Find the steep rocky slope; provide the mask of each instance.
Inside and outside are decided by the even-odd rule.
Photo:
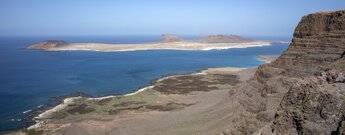
[[[237,111],[243,112],[238,118],[234,119],[224,134],[317,134],[345,134],[345,86],[344,82],[345,64],[345,10],[342,11],[317,13],[309,15],[303,17],[295,30],[293,39],[287,51],[282,54],[278,59],[269,64],[260,66],[256,72],[254,78],[239,86],[233,91],[230,94],[234,101],[237,101],[239,105]]]

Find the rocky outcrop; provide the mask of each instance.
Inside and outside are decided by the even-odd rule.
[[[325,70],[332,67],[326,66],[338,60],[343,58],[345,53],[345,11],[339,11],[335,12],[320,13],[304,16],[298,25],[294,33],[294,37],[288,49],[279,59],[274,62],[271,66],[278,68],[282,68],[286,70],[290,73],[297,74],[311,74],[316,71]]]
[[[37,44],[31,45],[27,48],[32,49],[44,49],[42,50],[48,49],[60,47],[67,45],[68,45],[68,43],[64,41],[60,40],[47,40],[42,42],[41,42]]]
[[[162,37],[162,42],[167,43],[173,42],[177,42],[184,41],[184,39],[176,35],[170,34],[163,34]]]
[[[286,94],[282,100],[271,125],[271,133],[282,134],[337,134],[335,135],[345,134],[345,113],[344,84],[335,84],[343,87],[342,89],[338,89],[325,81],[325,83],[320,85],[312,79],[308,79],[299,82],[291,86],[289,90]]]
[[[203,37],[200,39],[196,40],[196,42],[209,43],[241,43],[249,42],[253,42],[257,41],[249,38],[248,38],[237,35],[209,35],[204,37]],[[184,39],[176,35],[172,34],[163,34],[162,37],[162,42],[168,43],[170,42],[174,42],[187,41],[189,40],[184,40]]]
[[[199,40],[200,42],[209,43],[237,43],[250,42],[254,42],[255,40],[244,37],[237,35],[210,35],[205,37],[204,37]]]
[[[236,101],[240,104],[236,111],[240,111],[241,115],[234,122],[234,126],[230,126],[230,131],[227,133],[238,134],[338,134],[345,134],[345,86],[344,82],[345,64],[345,10],[340,11],[317,13],[305,16],[301,20],[295,30],[293,39],[288,49],[277,59],[269,64],[266,64],[259,67],[254,77],[245,83],[238,86],[230,95]]]

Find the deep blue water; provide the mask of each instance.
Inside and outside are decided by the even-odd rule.
[[[223,67],[227,66],[236,67],[255,67],[263,63],[257,60],[256,56],[261,54],[278,55],[282,53],[287,48],[288,44],[277,44],[267,47],[260,47],[241,49],[215,50],[209,51],[170,51],[165,50],[145,51],[121,52],[103,52],[81,51],[53,52],[47,52],[23,49],[25,46],[48,39],[62,39],[69,42],[91,42],[114,43],[137,43],[152,42],[160,40],[158,36],[97,36],[67,37],[0,37],[0,131],[21,128],[25,126],[23,122],[15,121],[29,115],[21,112],[31,109],[37,108],[37,106],[47,104],[52,97],[62,96],[72,94],[78,92],[82,92],[94,96],[99,96],[111,94],[124,94],[132,92],[138,88],[149,85],[151,80],[156,79],[164,75],[171,74],[179,74],[191,72],[211,67]]]

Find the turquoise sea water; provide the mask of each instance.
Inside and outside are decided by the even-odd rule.
[[[159,36],[95,36],[73,37],[64,36],[66,37],[0,37],[0,131],[5,130],[18,129],[28,125],[22,120],[29,115],[31,110],[49,104],[56,97],[69,95],[78,92],[82,92],[92,96],[99,96],[113,94],[118,95],[132,92],[141,87],[149,85],[151,80],[156,79],[164,75],[173,74],[180,74],[192,72],[206,68],[215,67],[256,67],[264,62],[256,60],[256,56],[261,54],[274,55],[280,55],[288,46],[288,44],[276,44],[266,47],[259,47],[240,49],[217,50],[205,51],[180,51],[164,50],[144,51],[122,52],[106,52],[78,51],[54,52],[45,52],[37,50],[28,50],[23,48],[28,45],[49,39],[61,39],[70,42],[90,42],[113,43],[137,43],[154,42],[160,40]],[[275,40],[287,40],[282,37]]]

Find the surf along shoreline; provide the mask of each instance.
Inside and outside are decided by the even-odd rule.
[[[157,82],[170,78],[187,75],[191,75],[206,74],[206,72],[215,69],[230,68],[230,69],[235,71],[240,70],[247,69],[249,68],[229,67],[212,67],[208,68],[205,68],[198,70],[190,72],[179,74],[167,74],[157,78],[150,81],[149,85],[135,89],[135,91],[125,94],[114,95],[112,94],[96,97],[91,96],[81,92],[77,92],[77,93],[65,96],[61,96],[57,97],[56,102],[56,104],[48,105],[43,105],[45,106],[37,109],[32,109],[31,113],[30,111],[30,116],[26,122],[27,126],[23,128],[15,130],[12,130],[12,131],[29,130],[38,128],[45,122],[45,118],[54,113],[60,111],[64,109],[69,105],[74,103],[77,99],[86,98],[87,100],[91,100],[98,101],[105,99],[117,97],[121,97],[132,96],[139,93],[151,88],[153,88]],[[11,131],[10,129],[9,132],[11,132]]]

